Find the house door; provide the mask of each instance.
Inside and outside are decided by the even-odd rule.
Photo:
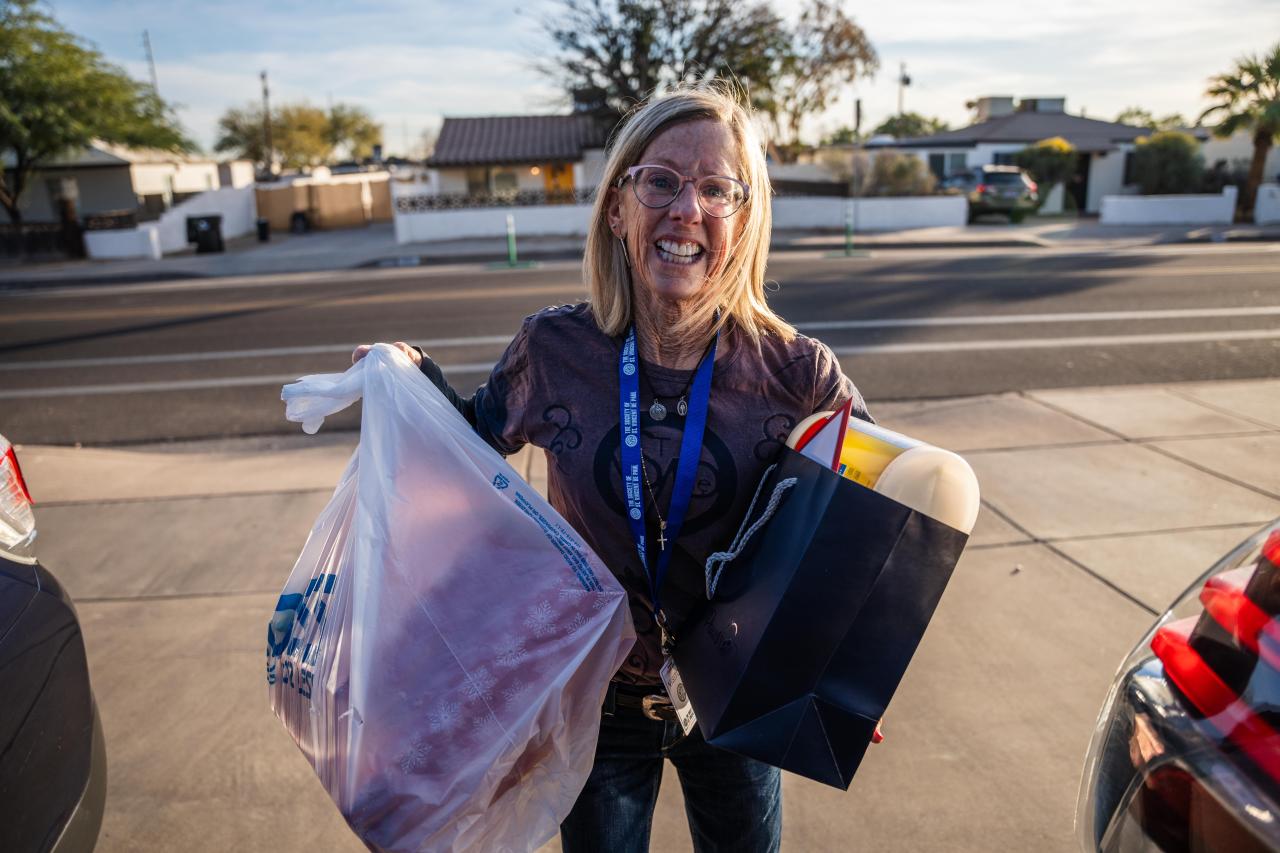
[[[1065,189],[1066,193],[1074,202],[1074,207],[1069,203],[1065,204],[1069,211],[1081,216],[1086,212],[1091,155],[1087,153],[1081,153],[1077,159],[1077,165],[1075,173],[1068,180]]]
[[[543,167],[544,189],[550,202],[571,202],[574,188],[572,164],[549,164]]]

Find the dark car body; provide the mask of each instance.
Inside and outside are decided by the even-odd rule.
[[[1076,815],[1079,840],[1083,850],[1123,853],[1134,851],[1189,851],[1246,853],[1280,850],[1280,619],[1280,524],[1279,520],[1248,539],[1209,570],[1157,622],[1123,664],[1103,708],[1085,764]]]
[[[106,788],[106,763],[103,733],[90,683],[84,643],[74,604],[54,576],[33,557],[28,538],[17,546],[0,538],[0,830],[0,851],[92,851],[101,826]],[[16,472],[16,456],[0,436],[0,458]],[[0,489],[14,487],[0,476]],[[0,475],[10,469],[0,466]]]
[[[943,181],[942,187],[945,192],[965,195],[969,203],[969,222],[985,214],[1000,214],[1009,217],[1011,221],[1020,220],[1025,214],[1035,211],[1038,206],[1038,187],[1023,170],[1012,166],[981,166],[966,172],[952,176]]]

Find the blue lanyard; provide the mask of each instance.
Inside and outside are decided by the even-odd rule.
[[[718,331],[697,369],[690,392],[689,406],[682,439],[673,492],[666,520],[667,546],[660,551],[656,567],[650,567],[646,548],[645,519],[639,403],[639,370],[635,330],[633,325],[629,330],[621,351],[619,363],[621,443],[621,461],[629,524],[636,544],[641,565],[649,581],[654,615],[663,624],[659,592],[677,539],[686,516],[696,477],[705,430],[714,362],[718,340]]]

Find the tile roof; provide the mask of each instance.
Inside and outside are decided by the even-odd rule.
[[[1152,133],[1149,129],[1062,113],[1026,111],[997,117],[957,130],[943,132],[929,136],[868,143],[869,148],[967,147],[981,143],[1030,143],[1052,137],[1063,137],[1079,150],[1089,152],[1113,150],[1117,143],[1132,142],[1137,138]],[[1191,131],[1201,137],[1207,138],[1207,133],[1198,128]]]
[[[603,148],[607,138],[607,129],[594,117],[582,114],[563,115],[519,116],[445,119],[432,156],[428,161],[429,166],[446,167],[579,161],[585,148]]]

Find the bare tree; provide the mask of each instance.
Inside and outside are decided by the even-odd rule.
[[[793,160],[800,145],[801,126],[806,118],[824,111],[836,96],[839,87],[850,84],[855,78],[872,76],[879,67],[878,57],[865,31],[846,15],[838,4],[827,0],[812,0],[802,13],[787,49],[782,53],[761,106],[769,118],[773,131],[773,146],[777,157],[785,162]]]
[[[682,83],[704,82],[719,77],[734,79],[747,93],[767,88],[790,38],[783,23],[766,3],[736,3],[729,0],[563,0],[561,13],[544,21],[544,28],[556,46],[556,53],[538,66],[581,104],[593,106],[601,115],[616,119],[652,94]]]
[[[836,96],[838,87],[877,70],[879,60],[864,31],[832,0],[810,0],[795,27],[790,27],[764,2],[721,0],[561,0],[561,13],[544,21],[544,27],[557,49],[540,63],[539,68],[573,96],[577,108],[615,120],[651,95],[680,84],[727,78],[766,116],[773,134],[775,154],[785,160],[793,159],[805,117],[823,111]]]

